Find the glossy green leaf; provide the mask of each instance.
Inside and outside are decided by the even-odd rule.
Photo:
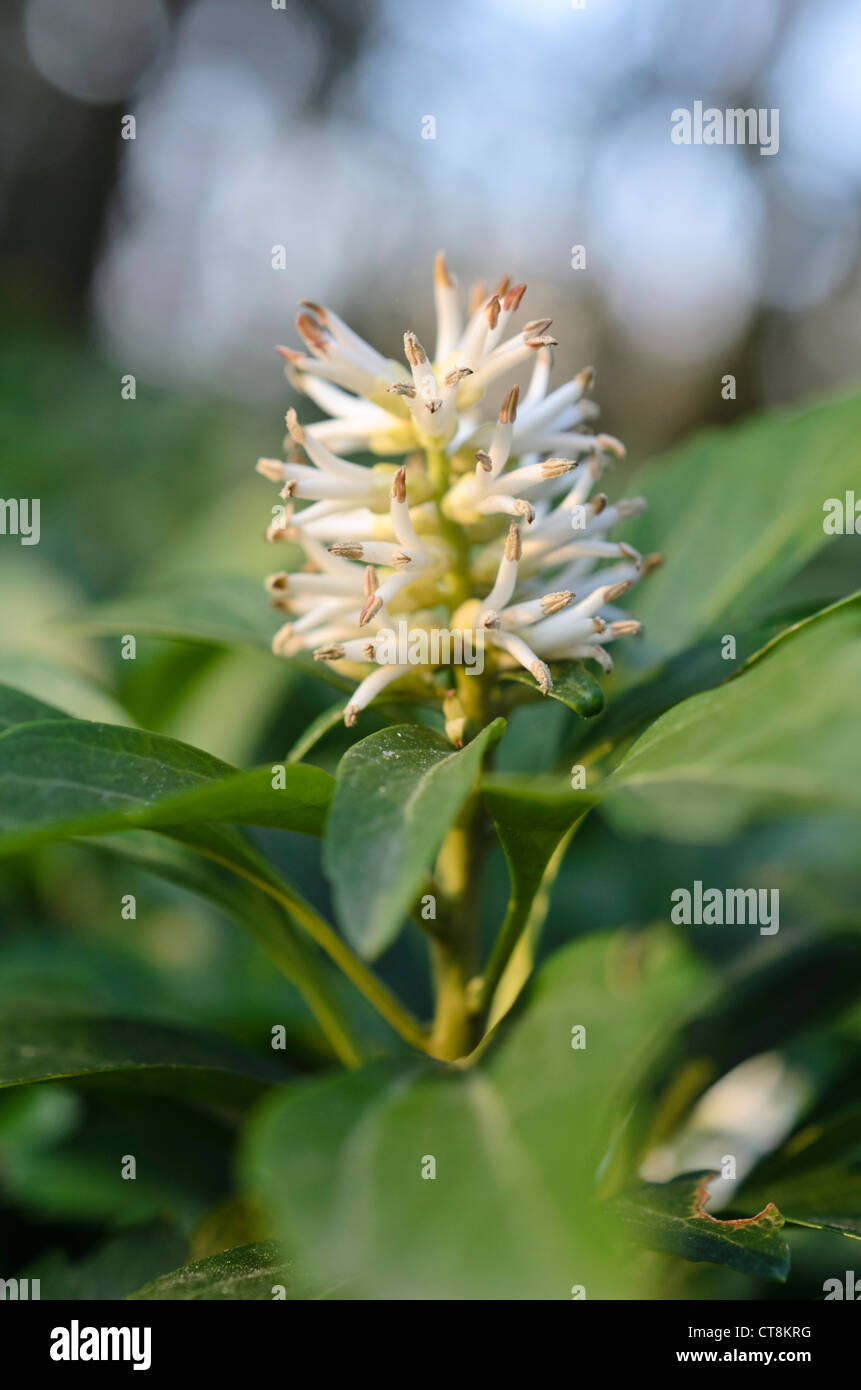
[[[334,783],[327,773],[311,766],[290,766],[275,775],[279,782],[274,788],[272,768],[241,773],[200,750],[163,736],[111,725],[41,718],[37,723],[12,726],[0,735],[0,853],[15,852],[35,842],[77,834],[102,833],[134,826],[165,829],[225,820],[320,834]]]
[[[485,801],[497,827],[515,884],[528,882],[542,872],[542,862],[546,862],[561,837],[595,801],[595,796],[586,790],[573,789],[565,779],[551,776],[528,778],[502,774],[488,774],[482,780],[482,791]]]
[[[732,681],[683,702],[658,719],[633,746],[602,788],[605,811],[623,828],[698,843],[725,840],[753,818],[821,809],[861,812],[861,729],[857,716],[857,693],[861,685],[861,599],[856,595],[795,626],[758,653]]]
[[[790,1265],[789,1247],[781,1234],[785,1219],[773,1202],[751,1217],[731,1220],[713,1216],[705,1210],[708,1199],[708,1181],[715,1175],[707,1172],[696,1172],[680,1176],[668,1182],[644,1184],[616,1198],[613,1205],[633,1238],[653,1249],[681,1256],[686,1259],[728,1265],[737,1270],[758,1277],[785,1281]]]
[[[291,1266],[275,1241],[262,1241],[239,1247],[196,1261],[158,1277],[128,1296],[129,1301],[269,1301],[281,1295],[275,1292],[279,1285],[289,1297],[292,1280]]]
[[[554,956],[504,1023],[479,1063],[465,1070],[418,1063],[380,1063],[345,1076],[311,1082],[266,1102],[251,1124],[244,1168],[261,1206],[310,1272],[322,1282],[346,1280],[350,1297],[382,1299],[570,1298],[573,1285],[585,1285],[588,1298],[628,1296],[636,1271],[618,1248],[614,1221],[594,1199],[596,1177],[618,1113],[614,1105],[632,1067],[690,998],[700,976],[680,948],[661,936],[645,944],[598,937],[576,943]],[[572,1028],[585,1028],[585,1047],[573,1047]]]
[[[595,718],[604,709],[604,693],[602,687],[581,661],[550,664],[552,685],[549,696],[562,703],[585,719]],[[535,691],[535,679],[523,669],[502,672],[502,679],[523,685]]]
[[[647,645],[655,655],[667,655],[685,647],[706,631],[732,632],[765,605],[830,539],[823,529],[825,501],[857,486],[861,429],[861,396],[786,412],[772,412],[726,427],[712,428],[679,447],[656,467],[643,469],[630,486],[647,497],[648,509],[624,535],[641,550],[663,552],[666,561],[632,597],[632,609],[645,623]]]
[[[571,726],[564,752],[575,762],[581,750],[597,748],[619,749],[649,724],[672,707],[698,693],[721,685],[733,677],[748,660],[802,615],[785,616],[758,623],[736,634],[736,656],[734,660],[724,659],[720,637],[710,637],[675,655],[640,679],[632,679],[620,690],[614,687],[601,714],[589,723],[578,723]]]
[[[0,828],[3,815],[5,738],[19,750],[36,745],[42,754],[55,738],[78,759],[78,780],[64,789],[67,799],[63,807],[46,794],[57,767],[48,761],[42,798],[23,807],[32,819],[27,830],[7,826],[7,839],[0,839],[0,854],[40,840],[81,833],[93,835],[122,829],[133,836],[135,827],[152,827],[241,877],[244,885],[227,885],[164,846],[159,849],[149,843],[141,850],[153,871],[215,899],[245,926],[303,995],[341,1060],[354,1065],[362,1053],[354,1024],[338,995],[333,972],[305,934],[311,909],[234,827],[215,823],[218,817],[297,830],[319,831],[334,781],[318,768],[293,765],[284,768],[284,786],[271,787],[271,769],[240,774],[201,751],[156,735],[115,728],[102,737],[98,727],[77,721],[54,722],[51,709],[0,686],[0,714],[10,723],[22,713],[42,722],[10,727],[0,737]],[[17,792],[34,778],[38,787],[40,768],[23,757],[23,783],[12,780],[7,789],[10,815],[15,816]],[[130,788],[137,792],[137,808],[132,811],[124,794]],[[81,815],[80,797],[90,809],[89,817]],[[148,807],[145,798],[164,797]],[[99,788],[99,777],[106,777],[107,787]],[[116,809],[103,811],[106,800]]]
[[[775,1200],[779,1202],[788,1223],[828,1230],[861,1239],[861,1172],[850,1170],[840,1165],[831,1165],[794,1177],[786,1176],[769,1184],[768,1191],[773,1191]],[[751,1184],[738,1197],[742,1209],[747,1209],[758,1200],[759,1190]]]
[[[485,752],[502,733],[503,721],[497,720],[460,751],[453,752],[446,738],[422,726],[398,725],[371,735],[354,745],[341,760],[324,838],[324,867],[332,883],[337,916],[346,936],[363,955],[374,958],[395,939],[432,866],[444,838],[476,786]]]

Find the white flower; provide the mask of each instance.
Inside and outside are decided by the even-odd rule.
[[[660,561],[607,538],[612,526],[644,509],[644,499],[624,499],[612,505],[594,489],[610,459],[625,455],[619,440],[591,429],[599,409],[587,396],[595,378],[591,367],[551,392],[552,339],[546,317],[510,331],[526,287],[502,282],[488,297],[479,286],[464,317],[457,287],[441,254],[435,264],[437,339],[433,362],[412,331],[404,333],[405,364],[383,358],[328,308],[306,301],[296,323],[308,352],[280,348],[289,380],[331,417],[302,427],[294,410],[288,411],[288,462],[261,458],[257,470],[283,485],[284,515],[268,529],[268,540],[298,539],[309,561],[303,572],[273,574],[266,583],[276,606],[292,615],[273,640],[277,655],[313,651],[317,660],[376,667],[358,685],[344,714],[348,725],[384,688],[405,677],[429,680],[433,667],[390,662],[390,645],[378,639],[397,623],[409,633],[426,634],[443,627],[470,635],[491,657],[485,681],[500,667],[519,664],[531,672],[543,694],[551,690],[550,662],[586,658],[611,671],[610,641],[639,631],[641,625],[616,608],[616,600]],[[342,455],[361,451],[407,458],[401,464],[358,465]],[[530,383],[523,395],[504,378],[531,363]],[[456,696],[449,690],[447,713],[452,736],[460,736]],[[484,402],[499,391],[503,400],[490,416]],[[461,696],[470,689],[454,672]]]

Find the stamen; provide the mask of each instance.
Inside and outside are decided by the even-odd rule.
[[[516,421],[517,415],[517,405],[519,397],[519,387],[515,385],[510,390],[500,410],[498,418],[499,422],[503,424],[512,424]]]
[[[257,460],[256,471],[270,480],[274,482],[281,482],[284,477],[284,464],[278,460],[266,458],[261,458]]]

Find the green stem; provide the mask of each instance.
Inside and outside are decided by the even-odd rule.
[[[473,1047],[475,1019],[469,1004],[468,985],[472,974],[456,949],[450,949],[448,945],[436,938],[431,940],[431,959],[435,999],[435,1014],[429,1049],[432,1055],[441,1060],[454,1061],[468,1054]]]
[[[476,977],[479,954],[478,928],[482,849],[479,837],[478,813],[479,805],[476,797],[446,836],[437,861],[436,872],[445,914],[431,940],[431,955],[435,992],[435,1013],[429,1051],[442,1060],[454,1061],[468,1054],[476,1044],[477,1021],[470,982]]]
[[[439,891],[441,916],[432,933],[430,946],[435,1002],[435,1011],[428,1051],[441,1060],[454,1061],[469,1054],[477,1041],[478,1020],[475,1010],[472,984],[479,966],[478,918],[481,863],[483,852],[478,798],[474,796],[446,836],[438,856],[434,878]],[[455,611],[471,597],[469,540],[465,528],[455,524],[443,512],[442,501],[451,481],[450,462],[444,450],[426,448],[426,465],[437,506],[439,533],[451,549],[452,561],[446,575],[447,600]],[[470,677],[461,665],[454,672],[458,703],[464,717],[463,738],[470,739],[484,726],[486,713],[484,683],[480,678]]]
[[[425,451],[426,455],[428,476],[435,495],[438,499],[444,494],[449,486],[450,476],[449,460],[444,450],[439,450],[428,448]]]
[[[468,742],[484,727],[487,721],[486,691],[482,677],[469,674],[464,666],[458,665],[454,672],[457,695],[464,713],[469,721]]]

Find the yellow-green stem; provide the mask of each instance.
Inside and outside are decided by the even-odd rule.
[[[437,862],[435,878],[440,894],[441,918],[430,945],[435,1001],[435,1012],[428,1050],[442,1060],[453,1061],[467,1055],[475,1047],[478,1021],[470,992],[479,965],[478,908],[481,862],[481,851],[478,838],[478,801],[474,799],[445,837]],[[426,449],[427,470],[438,509],[440,534],[450,544],[453,560],[446,577],[447,596],[453,610],[471,597],[469,542],[465,530],[446,517],[440,503],[451,482],[450,462],[444,450]],[[487,714],[483,681],[459,666],[454,670],[458,701],[466,719],[465,739],[473,737],[485,724]]]
[[[481,852],[477,834],[478,801],[474,800],[447,834],[438,858],[435,877],[440,891],[443,916],[430,946],[435,995],[435,1012],[429,1050],[436,1058],[451,1061],[467,1055],[475,1045],[477,1021],[471,993],[471,983],[476,975],[479,957],[478,916],[481,864]]]
[[[434,1022],[428,1049],[431,1054],[441,1060],[454,1061],[468,1054],[472,1049],[475,1018],[469,1006],[468,987],[471,974],[454,949],[449,948],[448,944],[436,939],[431,942],[431,958],[435,1000]]]

